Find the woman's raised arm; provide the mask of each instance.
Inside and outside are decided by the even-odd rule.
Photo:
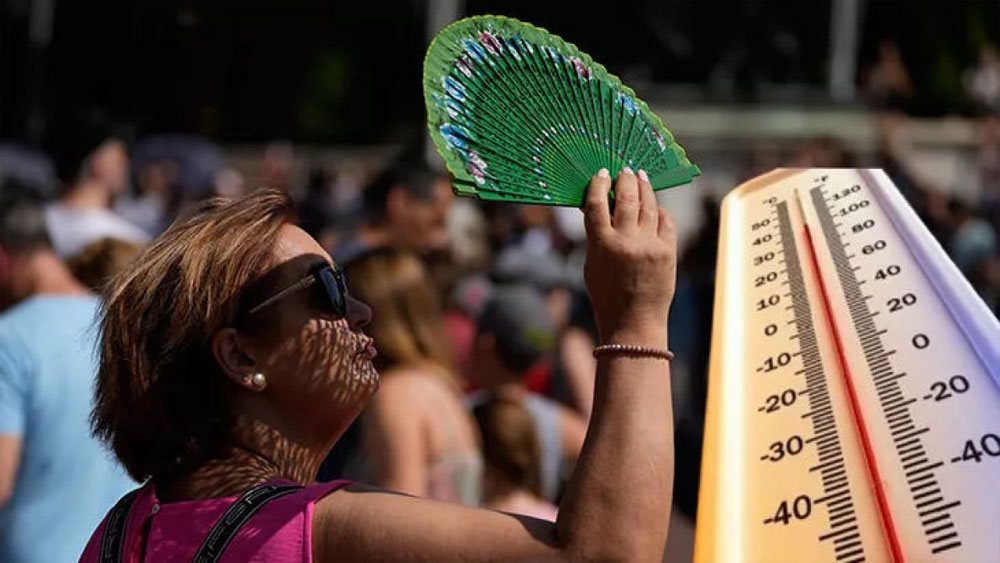
[[[313,522],[313,549],[317,560],[471,561],[502,560],[660,560],[665,545],[670,512],[673,471],[672,418],[669,363],[659,358],[604,354],[597,365],[594,405],[587,436],[555,524],[481,509],[473,509],[378,491],[355,488],[335,492],[318,503]],[[603,344],[611,343],[666,348],[667,316],[674,289],[676,266],[676,240],[673,223],[665,211],[657,208],[652,187],[642,173],[638,178],[626,169],[617,177],[615,209],[611,213],[607,197],[612,183],[605,170],[590,181],[585,210],[588,239],[586,278]]]

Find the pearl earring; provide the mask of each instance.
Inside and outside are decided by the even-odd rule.
[[[260,391],[267,387],[267,382],[264,374],[258,372],[252,375],[252,384],[255,390]]]

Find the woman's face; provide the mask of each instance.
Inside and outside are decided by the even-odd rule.
[[[306,416],[312,429],[321,433],[340,432],[344,428],[330,428],[330,425],[343,426],[356,416],[364,402],[378,387],[379,377],[372,363],[375,352],[372,339],[361,331],[371,318],[369,306],[349,297],[346,318],[337,318],[326,305],[329,301],[321,285],[316,284],[274,302],[254,315],[255,330],[247,337],[258,371],[266,376],[268,398],[282,414]],[[286,225],[281,228],[274,251],[274,263],[278,265],[266,275],[269,293],[273,295],[307,276],[315,265],[333,261],[313,238],[296,226]]]

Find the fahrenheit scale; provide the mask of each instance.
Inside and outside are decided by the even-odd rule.
[[[719,252],[708,404],[694,560],[707,562],[822,561],[1000,561],[1000,326],[882,171],[848,169],[777,170],[742,185],[725,198]]]

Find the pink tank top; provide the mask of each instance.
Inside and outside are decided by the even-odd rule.
[[[211,528],[238,496],[204,500],[160,504],[152,484],[147,484],[140,491],[133,502],[125,529],[122,563],[137,563],[171,561],[191,561]],[[241,528],[220,559],[220,563],[257,561],[264,562],[310,563],[312,559],[312,516],[316,501],[350,483],[349,481],[331,481],[310,486],[268,502]],[[81,563],[98,563],[102,537],[106,522],[102,522],[92,535],[80,559]],[[292,483],[282,480],[273,480],[268,483]]]

